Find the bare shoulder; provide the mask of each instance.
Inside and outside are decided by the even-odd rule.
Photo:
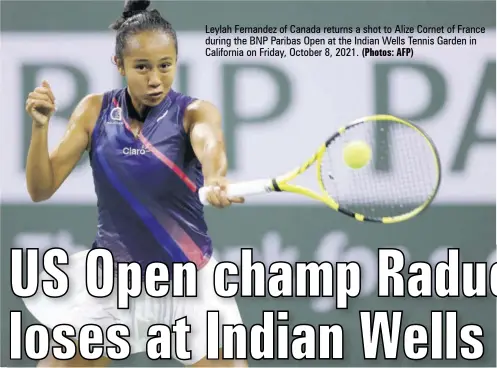
[[[208,101],[204,100],[195,100],[186,107],[185,111],[184,120],[185,130],[188,132],[196,122],[205,122],[210,123],[217,124],[221,122],[221,115],[219,109],[212,103]]]
[[[104,94],[102,93],[96,93],[94,94],[89,94],[84,97],[81,101],[81,102],[86,104],[90,107],[101,107],[103,100]]]
[[[80,100],[73,113],[71,119],[87,128],[93,128],[99,115],[100,111],[102,107],[103,99],[103,94],[89,94]]]
[[[84,97],[79,103],[74,112],[74,115],[78,116],[79,115],[85,115],[85,120],[91,117],[95,117],[95,121],[98,116],[102,107],[103,99],[103,94],[89,94]]]
[[[102,107],[103,99],[104,94],[89,94],[82,98],[74,110],[71,116],[69,123],[71,127],[81,131],[85,132],[88,138],[88,144],[87,149],[90,145],[91,136],[95,126]]]

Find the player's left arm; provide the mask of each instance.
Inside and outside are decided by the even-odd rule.
[[[221,208],[228,206],[232,203],[243,203],[245,199],[237,197],[228,198],[226,192],[228,181],[226,178],[228,164],[225,146],[224,135],[222,129],[222,119],[219,110],[212,104],[206,101],[195,101],[186,108],[185,115],[185,128],[190,138],[191,145],[196,156],[201,163],[206,186],[215,186],[221,189],[218,191],[210,191],[207,198],[211,205]]]

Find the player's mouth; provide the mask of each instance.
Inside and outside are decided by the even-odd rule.
[[[147,97],[149,97],[153,99],[156,99],[162,96],[163,92],[153,92],[155,93],[151,93],[147,94]]]

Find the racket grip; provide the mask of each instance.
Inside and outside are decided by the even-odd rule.
[[[236,197],[238,196],[243,197],[266,193],[272,190],[272,184],[271,180],[256,180],[237,183],[229,184],[227,188],[227,193],[228,197]],[[198,193],[200,201],[204,205],[208,205],[207,196],[208,192],[216,188],[209,186],[205,187],[200,188]]]

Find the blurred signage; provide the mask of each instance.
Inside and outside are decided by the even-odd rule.
[[[317,146],[340,126],[360,117],[376,113],[389,113],[417,122],[431,135],[439,150],[443,167],[442,186],[437,199],[439,203],[495,203],[495,135],[496,128],[495,97],[495,30],[478,36],[478,45],[461,47],[423,46],[415,48],[415,58],[378,57],[374,58],[350,57],[289,57],[284,59],[267,57],[205,57],[205,35],[197,32],[179,33],[180,50],[176,89],[194,96],[213,101],[223,112],[230,167],[229,177],[235,180],[255,179],[278,174],[294,167],[313,152]],[[44,77],[50,81],[57,99],[58,110],[51,123],[49,144],[52,149],[64,133],[68,119],[77,102],[87,93],[101,92],[121,86],[123,82],[111,60],[114,48],[113,34],[97,33],[65,34],[3,33],[2,38],[2,82],[3,140],[1,151],[4,158],[1,170],[2,201],[10,203],[29,202],[24,175],[25,160],[30,137],[31,122],[24,110],[25,97]],[[91,172],[86,154],[78,167],[49,202],[54,203],[96,203]],[[247,203],[308,203],[307,199],[285,194],[253,198]],[[315,188],[314,170],[301,183]]]

